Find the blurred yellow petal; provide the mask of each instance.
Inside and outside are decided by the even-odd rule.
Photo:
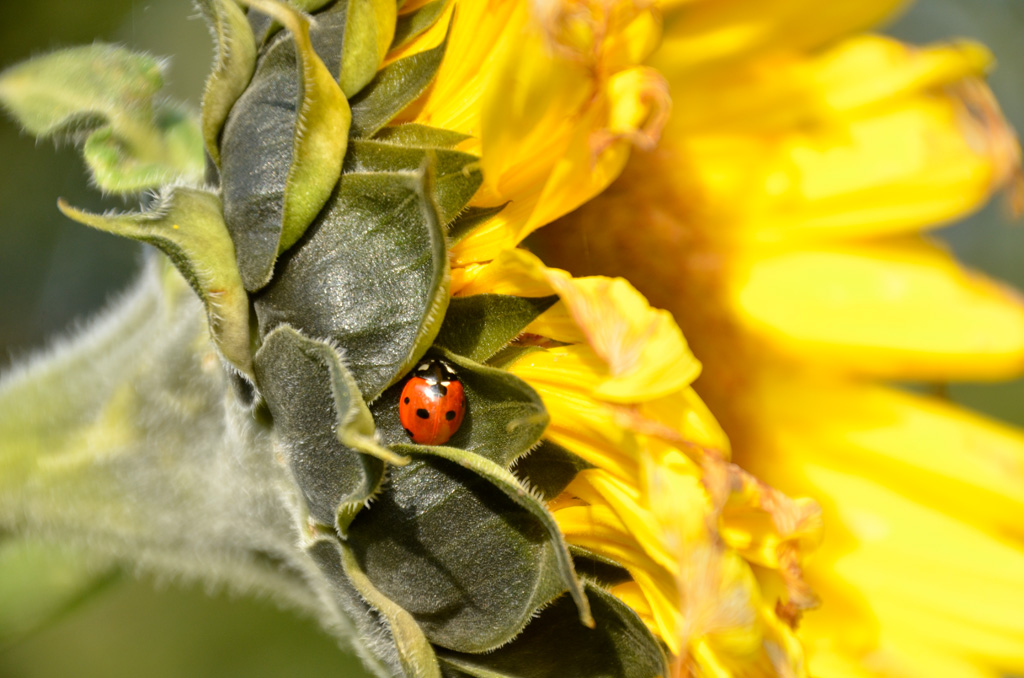
[[[879,22],[904,3],[900,0],[863,0],[856,2],[834,2],[825,4],[809,0],[706,0],[686,3],[666,11],[663,46],[659,51],[657,65],[673,65],[677,68],[694,68],[724,60],[753,57],[752,52],[793,51],[811,48]]]
[[[815,126],[835,128],[854,115],[872,115],[870,108],[892,108],[904,100],[983,73],[991,63],[991,55],[983,46],[968,42],[917,48],[881,36],[859,36],[845,41],[821,54],[780,57],[769,61],[745,61],[714,70],[683,74],[671,81],[672,92],[678,94],[715,88],[715,96],[699,98],[673,112],[668,131],[669,135],[690,135],[712,131],[788,132]]]
[[[883,387],[830,380],[805,379],[775,384],[765,416],[772,419],[778,446],[787,446],[793,465],[825,460],[834,468],[886,478],[907,497],[941,512],[954,507],[958,516],[992,532],[1024,537],[1020,516],[1024,514],[1024,433],[943,402]],[[760,473],[769,473],[771,468],[758,466]]]
[[[738,264],[729,300],[740,322],[779,350],[831,369],[896,378],[993,378],[1018,373],[1024,365],[1024,304],[1016,294],[962,268],[947,254],[920,241],[905,241],[882,246],[782,251],[772,255],[752,256]]]
[[[818,559],[808,566],[812,571],[827,563],[828,571],[818,570],[817,576],[833,579],[863,595],[891,638],[903,638],[969,657],[975,653],[991,656],[1007,670],[1019,670],[1024,664],[1024,618],[1018,613],[1024,604],[1024,553],[997,537],[984,534],[963,520],[925,508],[889,489],[875,479],[836,471],[824,465],[802,465],[799,472],[820,497],[835,497],[841,499],[827,508],[829,524],[845,526],[845,534],[836,534],[824,542]],[[805,623],[813,629],[814,615],[807,615]]]

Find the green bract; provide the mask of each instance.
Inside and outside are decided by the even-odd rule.
[[[0,393],[0,527],[54,537],[102,558],[264,591],[313,612],[383,676],[592,676],[650,677],[666,673],[663,651],[635,613],[600,587],[629,579],[624,569],[579,549],[569,550],[544,502],[564,488],[584,463],[541,437],[549,417],[532,387],[501,369],[504,348],[556,300],[486,295],[450,301],[447,245],[501,210],[466,209],[481,182],[478,158],[455,149],[465,138],[454,132],[391,121],[431,83],[448,44],[380,67],[390,47],[403,45],[441,18],[447,3],[438,0],[400,16],[395,0],[257,1],[199,0],[218,47],[199,122],[153,100],[160,87],[160,67],[152,58],[101,45],[44,56],[0,75],[0,101],[32,133],[77,141],[99,186],[115,192],[160,188],[145,210],[93,216],[62,203],[63,213],[85,224],[154,244],[168,257],[149,262],[134,292],[62,351],[5,376]],[[445,446],[411,445],[398,419],[399,394],[405,374],[428,354],[455,365],[469,404],[462,426]],[[195,142],[204,138],[208,162]]]

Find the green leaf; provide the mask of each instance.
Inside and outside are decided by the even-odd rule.
[[[444,446],[400,445],[396,449],[416,454],[441,458],[453,462],[487,480],[541,522],[547,531],[557,564],[559,575],[578,608],[580,623],[590,627],[594,624],[588,601],[578,580],[563,536],[554,518],[541,501],[530,493],[513,474],[489,459],[467,451]]]
[[[399,16],[396,25],[390,49],[394,50],[406,45],[437,22],[444,12],[448,0],[435,0],[434,2],[430,2],[413,11]]]
[[[460,132],[413,123],[407,123],[394,126],[387,126],[378,131],[373,137],[373,141],[411,148],[451,148],[471,137]]]
[[[281,24],[268,15],[257,11],[250,11],[248,17],[252,31],[256,39],[257,45],[263,45],[282,28]],[[343,3],[339,3],[334,0],[290,0],[290,4],[302,12],[311,13],[317,12],[326,6],[331,5],[329,9],[319,13],[317,19]],[[338,58],[340,62],[340,46]],[[337,69],[332,69],[332,72],[337,72]],[[343,7],[342,16],[345,12]]]
[[[274,432],[286,453],[287,463],[305,499],[310,516],[321,524],[332,526],[344,535],[353,516],[377,490],[383,478],[384,461],[402,464],[408,462],[377,444],[374,439],[374,423],[367,408],[335,349],[327,343],[307,338],[288,326],[280,326],[267,336],[255,359],[257,382],[274,419]]]
[[[380,592],[410,613],[433,644],[469,652],[484,652],[510,641],[529,621],[536,609],[566,589],[558,574],[556,556],[544,525],[529,511],[477,473],[441,458],[416,458],[406,466],[394,468],[382,490],[368,509],[361,511],[350,526],[348,540],[360,566]]]
[[[173,104],[157,109],[155,124],[164,141],[166,160],[158,162],[143,162],[108,128],[100,129],[88,136],[83,146],[83,156],[91,170],[95,183],[105,190],[116,193],[132,193],[162,185],[174,178],[168,167],[185,167],[202,154],[203,141],[192,114]]]
[[[432,647],[413,617],[404,609],[389,599],[380,592],[361,569],[350,547],[344,544],[340,544],[341,559],[345,574],[362,597],[385,617],[389,626],[405,676],[409,678],[441,678],[440,670]]]
[[[662,648],[636,614],[619,600],[597,587],[588,585],[587,592],[593,608],[596,625],[591,629],[581,626],[576,619],[571,601],[564,597],[547,608],[513,642],[490,653],[479,655],[472,655],[440,650],[438,654],[445,675],[478,678],[546,678],[550,676],[571,676],[575,678],[651,678],[668,675],[668,664]]]
[[[220,166],[219,136],[231,108],[244,91],[252,77],[256,64],[256,48],[255,39],[244,13],[234,0],[197,0],[197,4],[207,21],[216,44],[216,60],[205,86],[202,108],[202,127],[207,151],[216,164]]]
[[[307,18],[278,0],[244,0],[248,4],[268,14],[287,26],[294,40],[276,42],[269,55],[261,61],[253,82],[234,108],[226,126],[222,154],[222,174],[227,222],[239,248],[239,265],[247,291],[255,291],[270,281],[275,258],[298,240],[326,202],[338,179],[346,147],[350,115],[347,101],[330,72],[313,49]],[[283,109],[270,116],[259,115],[286,101],[298,101],[298,110]],[[296,67],[300,75],[296,83],[293,73]],[[254,145],[253,138],[265,142]]]
[[[402,660],[389,626],[382,622],[380,613],[367,604],[366,599],[353,585],[341,561],[341,545],[334,531],[329,534],[317,532],[309,536],[303,545],[305,551],[318,567],[326,584],[323,594],[340,614],[339,619],[350,628],[351,638],[358,638],[361,642],[355,643],[355,649],[366,666],[377,675],[387,678],[399,676],[403,673]]]
[[[162,67],[155,58],[110,45],[95,44],[57,51],[9,68],[0,75],[0,103],[30,133],[38,137],[78,143],[85,145],[84,157],[96,183],[101,189],[117,193],[136,192],[180,178],[195,180],[203,176],[202,138],[195,120],[174,106],[156,107],[154,98],[163,86]]]
[[[423,93],[432,81],[443,60],[448,36],[438,47],[399,60],[381,69],[370,83],[351,99],[352,115],[352,136],[358,138],[371,137],[389,122],[410,103]]]
[[[446,224],[462,210],[482,183],[478,157],[466,153],[440,148],[434,149],[410,148],[372,140],[354,140],[350,144],[350,150],[345,159],[343,171],[347,173],[392,172],[413,172],[428,163],[433,171],[432,194],[442,223]]]
[[[394,34],[397,16],[397,8],[395,0],[342,0],[348,4],[347,19],[345,29],[340,84],[346,96],[351,98],[371,81],[376,74],[378,67],[386,55]]]
[[[344,351],[345,362],[366,402],[371,402],[389,385],[393,383],[419,359],[436,336],[448,299],[448,259],[443,233],[429,194],[425,173],[345,174],[324,210],[311,227],[303,244],[282,256],[273,281],[253,300],[262,335],[281,324],[289,324],[309,336],[332,341]]]
[[[620,564],[604,556],[585,548],[569,544],[569,551],[572,556],[576,570],[580,577],[606,588],[630,581],[632,578],[628,571]]]
[[[88,226],[151,244],[159,248],[168,256],[192,287],[205,306],[214,339],[225,358],[241,372],[252,376],[248,297],[242,285],[235,260],[234,246],[223,221],[220,199],[214,194],[193,188],[175,187],[168,190],[149,211],[140,213],[95,215],[78,210],[61,201],[57,204],[65,215]]]
[[[488,220],[503,210],[507,203],[493,207],[470,207],[463,211],[448,227],[448,234],[449,242],[453,244],[458,242]]]
[[[483,294],[466,297],[456,297],[451,300],[445,319],[435,343],[453,352],[478,362],[486,361],[511,342],[537,317],[557,301],[557,297],[527,298],[508,295]]]
[[[539,446],[517,460],[513,472],[524,484],[546,500],[553,500],[574,479],[578,472],[592,466],[576,455],[545,438]]]

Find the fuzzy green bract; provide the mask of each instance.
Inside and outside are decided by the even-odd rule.
[[[381,66],[389,49],[405,45],[444,16],[448,0],[431,1],[403,14],[394,0],[243,0],[198,0],[218,47],[200,119],[160,99],[161,69],[156,59],[100,44],[40,57],[0,74],[0,102],[31,134],[79,143],[97,185],[123,194],[158,188],[136,212],[89,214],[61,202],[64,213],[88,225],[157,246],[134,289],[75,339],[4,376],[0,384],[0,531],[41,535],[82,550],[99,573],[119,563],[268,594],[312,613],[381,676],[506,678],[544,676],[650,678],[667,673],[663,650],[634,612],[602,588],[629,578],[620,565],[566,544],[545,502],[559,493],[586,464],[542,437],[549,417],[533,388],[500,368],[523,330],[556,300],[491,295],[450,300],[448,245],[501,210],[466,208],[482,181],[478,159],[457,149],[466,136],[393,119],[431,84],[448,44]],[[407,373],[426,356],[453,364],[465,389],[468,409],[461,427],[444,446],[411,445],[399,419],[399,394]]]

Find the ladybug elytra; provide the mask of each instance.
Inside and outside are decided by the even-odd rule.
[[[461,425],[465,414],[465,396],[464,389],[451,366],[443,360],[429,359],[419,364],[405,385],[400,396],[399,410],[400,420],[406,432],[415,443],[429,445],[439,445],[448,441]]]

